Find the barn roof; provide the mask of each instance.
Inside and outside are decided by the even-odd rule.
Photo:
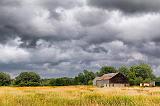
[[[99,77],[97,77],[97,80],[108,80],[112,78],[119,73],[110,73],[108,74],[104,74],[103,76]]]

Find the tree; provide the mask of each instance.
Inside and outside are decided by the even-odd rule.
[[[54,86],[56,86],[56,79],[53,78],[49,80],[49,85]]]
[[[11,80],[10,75],[2,72],[0,72],[0,86],[7,86],[11,84]]]
[[[146,79],[142,82],[147,83],[153,81],[150,79],[152,78],[148,78]]]
[[[93,72],[86,70],[84,70],[83,73],[79,73],[78,76],[75,77],[75,80],[76,84],[82,85],[86,85],[90,84],[93,79],[95,78],[95,74]]]
[[[130,72],[128,67],[126,66],[121,66],[118,70],[119,72],[127,76],[128,78],[129,72]]]
[[[160,82],[160,77],[156,77],[154,80],[158,82]]]
[[[86,85],[88,85],[90,80],[93,80],[95,78],[95,74],[93,72],[86,70],[84,70],[84,73],[83,71],[85,80],[84,83]]]
[[[153,71],[151,67],[152,66],[150,66],[147,64],[141,64],[139,65],[135,65],[130,68],[130,71],[134,73],[136,77],[140,77],[144,79],[143,80],[147,79],[148,78],[154,79],[156,77],[153,75]]]
[[[116,68],[111,66],[103,66],[100,70],[100,71],[96,73],[98,75],[96,76],[101,76],[105,74],[112,73],[113,73],[117,72]]]
[[[64,78],[51,79],[50,80],[49,84],[52,86],[63,86],[74,85],[74,79],[73,78],[63,77]]]
[[[21,86],[39,86],[40,84],[40,79],[41,79],[39,75],[37,73],[33,72],[23,72],[19,74],[15,79],[15,84]]]
[[[40,81],[42,86],[46,86],[50,85],[50,80],[52,79],[41,79],[41,81]]]
[[[78,76],[75,77],[75,82],[79,85],[83,85],[85,82],[85,77],[83,73],[79,73]]]
[[[128,75],[129,80],[131,85],[134,84],[132,85],[137,85],[141,83],[142,82],[149,82],[154,79],[155,79],[155,77],[153,73],[153,71],[150,65],[146,64],[141,64],[137,65],[131,66],[130,71]]]

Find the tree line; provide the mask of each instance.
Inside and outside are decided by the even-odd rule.
[[[142,82],[159,81],[160,81],[160,77],[156,77],[153,73],[153,71],[150,65],[146,64],[137,64],[139,65],[127,66],[122,66],[118,68],[118,69],[112,66],[105,66],[101,67],[98,71],[94,73],[94,72],[88,70],[84,70],[84,71],[73,78],[66,77],[58,78],[42,79],[37,73],[33,72],[21,72],[18,76],[13,79],[11,79],[10,75],[6,73],[2,72],[0,72],[0,86],[60,86],[77,85],[92,85],[92,82],[95,77],[101,76],[105,74],[119,72],[127,76],[127,77],[129,81],[130,85],[138,85]]]

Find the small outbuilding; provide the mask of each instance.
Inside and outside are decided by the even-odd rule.
[[[108,74],[104,74],[104,75],[100,77],[96,77],[93,81],[93,85],[99,87],[125,87],[129,86],[129,83],[127,77],[121,73],[110,73]]]
[[[146,83],[148,82],[145,83],[140,83],[140,87],[155,87],[156,86],[156,82],[154,81],[150,82]]]

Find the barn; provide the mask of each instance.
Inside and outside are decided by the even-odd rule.
[[[128,80],[126,76],[121,73],[110,73],[108,74],[104,74],[104,75],[100,77],[96,77],[93,81],[93,85],[99,87],[124,87],[129,86]]]

